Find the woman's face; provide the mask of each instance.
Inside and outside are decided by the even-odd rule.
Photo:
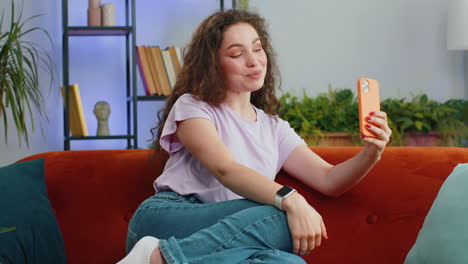
[[[228,91],[239,93],[244,92],[252,92],[260,89],[263,85],[267,69],[267,57],[262,47],[262,44],[256,31],[250,24],[244,23],[239,23],[231,26],[226,29],[223,35],[223,40],[220,48],[218,52],[218,62],[222,71]]]

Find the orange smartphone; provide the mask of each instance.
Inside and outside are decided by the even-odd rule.
[[[366,129],[366,123],[367,125],[366,117],[370,115],[371,112],[375,112],[380,111],[379,85],[378,81],[373,79],[367,78],[359,78],[357,88],[358,86],[358,94],[359,116],[359,124],[361,137],[362,136],[375,138],[376,136]]]

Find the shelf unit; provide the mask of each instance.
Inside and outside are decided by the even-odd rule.
[[[121,36],[125,38],[126,68],[126,94],[127,98],[135,98],[136,92],[136,75],[135,66],[133,62],[136,36],[135,27],[135,0],[125,0],[125,25],[108,27],[69,26],[68,19],[68,0],[62,0],[62,4],[63,54],[63,85],[65,88],[64,113],[64,150],[71,150],[71,140],[97,140],[114,139],[127,140],[127,148],[137,148],[138,144],[137,137],[137,125],[135,120],[136,114],[136,100],[127,100],[126,106],[127,120],[127,133],[123,135],[103,136],[93,136],[79,137],[71,136],[70,131],[69,108],[70,91],[69,88],[70,83],[69,76],[69,37],[94,36]],[[133,112],[133,120],[131,115]]]
[[[136,35],[135,0],[125,0],[125,26],[106,26],[97,27],[81,26],[68,26],[68,0],[62,0],[62,25],[63,33],[62,38],[63,52],[63,85],[65,89],[64,111],[63,115],[64,119],[64,150],[71,150],[71,141],[78,140],[101,140],[112,139],[127,140],[127,149],[138,149],[138,118],[137,105],[139,101],[162,101],[166,99],[166,96],[157,95],[149,96],[141,96],[137,95],[136,65],[135,61],[136,55]],[[70,96],[69,63],[69,37],[79,37],[81,36],[120,36],[125,37],[126,49],[126,94],[127,100],[126,104],[127,124],[127,133],[123,135],[107,136],[96,136],[76,137],[70,135],[69,104]],[[219,0],[220,4],[220,11],[225,9],[224,0]],[[236,0],[232,0],[232,8],[236,8]]]

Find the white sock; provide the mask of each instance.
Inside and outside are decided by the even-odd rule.
[[[151,255],[155,248],[159,247],[159,241],[157,238],[149,236],[145,236],[138,241],[126,257],[116,264],[146,264],[150,263],[150,259]]]

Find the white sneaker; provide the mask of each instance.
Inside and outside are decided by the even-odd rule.
[[[159,247],[159,239],[149,236],[145,236],[138,241],[126,257],[116,264],[146,264],[150,263],[150,259],[151,255],[155,248]]]

